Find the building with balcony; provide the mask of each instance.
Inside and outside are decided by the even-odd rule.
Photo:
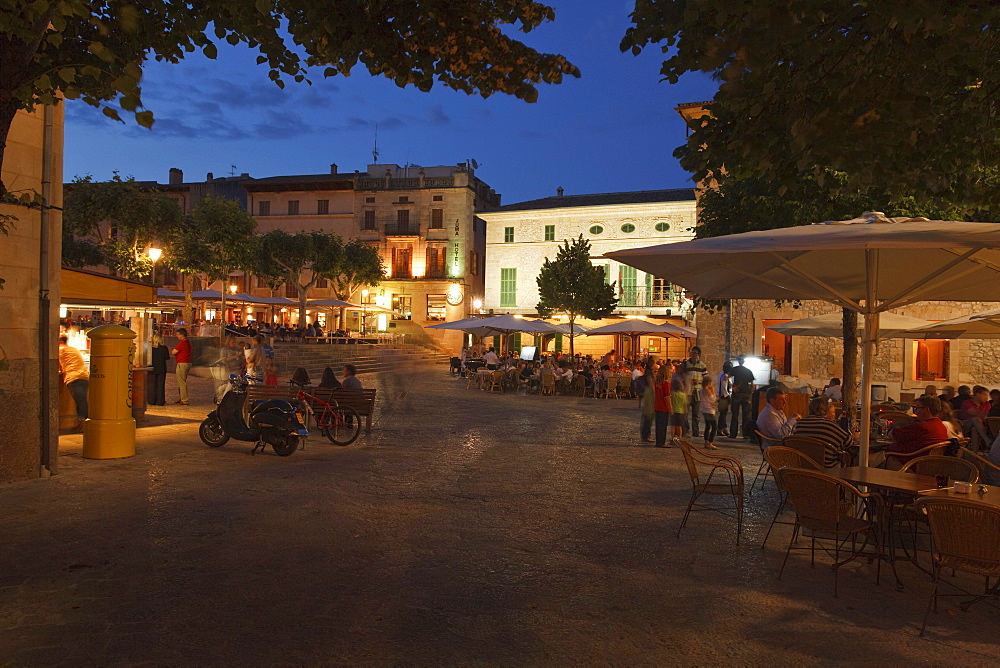
[[[693,188],[580,195],[564,195],[560,187],[556,196],[507,205],[480,215],[488,224],[486,244],[487,259],[484,308],[487,312],[536,315],[538,299],[536,279],[546,258],[554,258],[564,241],[582,235],[590,241],[593,263],[603,269],[607,282],[615,282],[619,303],[615,314],[603,324],[625,317],[648,317],[685,325],[691,303],[685,299],[682,291],[667,282],[633,268],[601,257],[611,251],[693,239],[696,220],[695,192]],[[643,337],[641,348],[669,356],[680,356],[682,344],[650,341]],[[609,344],[600,337],[589,346],[586,339],[580,339],[575,347],[586,352],[607,352],[599,349]]]

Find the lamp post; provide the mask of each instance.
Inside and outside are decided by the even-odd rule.
[[[366,306],[369,294],[369,290],[365,288],[361,290],[363,312],[361,325],[362,335],[366,335],[366,319],[367,315]]]
[[[152,263],[151,282],[154,287],[156,284],[156,264],[162,254],[162,249],[152,246],[147,251],[147,255]]]
[[[231,284],[230,286],[229,284],[229,291],[232,296],[236,296],[235,295],[239,287],[235,284]],[[234,307],[234,315],[235,317],[236,310]],[[225,313],[223,313],[223,317],[225,317]],[[234,304],[236,303],[234,299]],[[224,323],[224,328],[225,326],[225,321]]]

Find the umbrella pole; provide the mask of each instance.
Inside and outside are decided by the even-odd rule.
[[[861,418],[861,436],[859,465],[868,466],[869,460],[871,421],[871,390],[875,343],[879,325],[879,313],[865,313],[865,330],[862,347],[861,389],[862,393]]]

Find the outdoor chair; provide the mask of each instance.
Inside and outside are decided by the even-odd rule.
[[[921,457],[933,455],[938,456],[943,456],[951,445],[951,441],[943,441],[938,443],[932,444],[913,452],[908,453],[886,452],[886,464],[885,468],[890,469],[898,470],[909,461]]]
[[[974,603],[987,598],[1000,599],[1000,508],[970,500],[942,497],[924,497],[917,502],[917,510],[926,514],[931,536],[934,590],[926,611],[920,635],[924,635],[931,608],[937,613],[937,607],[942,569],[949,569],[984,576],[986,580],[984,592],[980,594],[973,594],[960,588],[952,581],[946,581],[961,592],[950,596],[972,596],[959,604],[961,609],[966,610]],[[990,577],[998,579],[991,588]]]
[[[495,370],[486,378],[487,390],[491,392],[496,391],[503,393],[504,389],[503,385],[504,377],[504,372],[500,370]]]
[[[995,485],[1000,484],[1000,466],[998,466],[985,457],[963,446],[958,449],[958,457],[971,462],[976,466],[980,473],[980,480],[986,484]]]
[[[582,397],[586,395],[586,378],[581,375],[575,375],[572,381],[572,393]]]
[[[806,436],[798,435],[793,434],[784,438],[781,445],[800,451],[812,460],[819,463],[820,467],[825,467],[826,444],[820,440]]]
[[[778,578],[781,578],[792,550],[810,550],[811,565],[815,566],[816,541],[825,552],[831,554],[830,546],[823,543],[832,542],[834,581],[834,597],[838,597],[839,569],[860,556],[870,540],[879,552],[879,529],[875,520],[884,516],[884,506],[881,496],[875,492],[863,493],[848,482],[822,472],[796,468],[783,468],[778,473],[789,503],[796,512],[795,526]],[[794,547],[803,528],[810,532],[811,543],[809,547]],[[881,559],[878,559],[876,584],[880,576]],[[841,560],[841,552],[848,549],[848,557]],[[859,548],[858,540],[861,536],[865,538]]]
[[[764,458],[775,473],[785,467],[818,470],[823,466],[799,450],[784,446],[773,446],[764,450]],[[787,524],[795,524],[788,522],[778,522],[778,518],[787,504],[787,495],[781,484],[780,480],[776,475],[776,482],[780,496],[779,504],[760,549],[765,549],[770,533],[776,523]]]
[[[552,374],[546,374],[541,376],[541,380],[540,395],[545,395],[552,396],[555,394],[556,386],[556,377]]]
[[[994,417],[987,417],[984,421],[985,426],[989,436],[994,441],[1000,434],[1000,417],[992,416]]]
[[[917,457],[908,461],[899,471],[904,472],[910,472],[918,474],[931,476],[946,475],[952,481],[963,481],[975,484],[979,479],[979,470],[975,464],[969,460],[951,456],[932,456]]]
[[[606,379],[603,391],[603,395],[605,399],[611,398],[612,396],[617,399],[618,397],[618,377],[613,375]]]
[[[763,455],[765,450],[764,443],[766,442],[766,438],[763,433],[754,428],[751,440],[761,449],[761,462],[751,484],[750,493],[752,495],[758,479],[761,479],[761,490],[763,490],[767,477],[773,475],[771,468]]]
[[[736,533],[736,542],[738,546],[742,527],[744,504],[744,479],[742,466],[736,458],[706,453],[681,438],[679,442],[692,484],[692,494],[677,532],[678,539],[692,511],[710,510],[727,515],[730,509],[714,505],[698,503],[699,498],[704,495],[733,496],[735,516],[737,522]]]

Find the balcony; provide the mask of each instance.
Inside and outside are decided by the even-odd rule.
[[[385,223],[385,233],[386,237],[420,237],[420,223],[399,224],[399,223]]]
[[[657,287],[647,288],[646,286],[626,287],[617,286],[618,306],[624,308],[664,308],[679,309],[683,307],[683,293],[681,288],[671,285],[664,287]]]

